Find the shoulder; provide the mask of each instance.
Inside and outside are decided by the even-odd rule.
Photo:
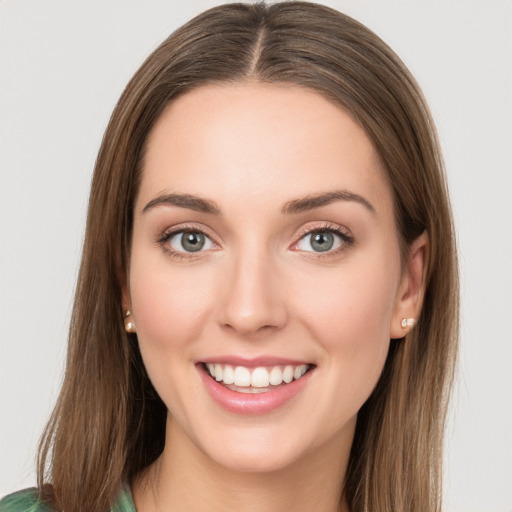
[[[37,488],[31,488],[29,489],[22,490],[6,496],[0,500],[0,512],[50,512],[51,510],[48,506],[41,502],[38,496]]]
[[[0,512],[51,512],[51,508],[40,500],[38,496],[38,492],[36,488],[31,488],[16,492],[6,496],[0,500]],[[129,485],[124,485],[111,509],[111,512],[136,512]]]

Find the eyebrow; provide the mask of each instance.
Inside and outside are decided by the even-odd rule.
[[[315,209],[329,204],[336,201],[349,201],[358,203],[367,208],[370,212],[375,213],[375,209],[371,203],[363,197],[357,194],[344,190],[309,195],[305,197],[289,201],[284,205],[281,211],[284,214],[296,214]],[[156,197],[145,205],[142,211],[144,213],[158,206],[165,205],[169,205],[176,206],[214,215],[220,215],[221,211],[214,201],[206,199],[190,194],[167,194]]]
[[[372,204],[365,198],[359,195],[346,190],[338,190],[329,192],[310,195],[305,197],[289,201],[283,206],[282,211],[283,214],[297,214],[324,206],[336,201],[346,201],[359,203],[369,210],[371,213],[375,214],[376,212]]]
[[[165,205],[171,205],[189,209],[200,212],[218,215],[220,214],[220,210],[215,202],[194,195],[186,194],[166,194],[157,197],[146,204],[142,211],[144,213],[158,206]]]

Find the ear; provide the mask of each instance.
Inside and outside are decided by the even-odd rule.
[[[413,327],[415,320],[419,318],[421,312],[425,290],[426,272],[428,264],[429,242],[428,234],[424,232],[410,245],[397,295],[390,326],[390,338],[395,339],[403,338]],[[406,320],[405,325],[402,324],[404,319]]]

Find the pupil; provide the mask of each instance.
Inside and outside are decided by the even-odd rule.
[[[187,232],[183,234],[182,241],[183,248],[188,252],[196,252],[202,249],[205,243],[205,237],[201,233]]]
[[[311,245],[314,250],[318,252],[323,252],[327,251],[331,249],[334,243],[334,237],[332,233],[328,232],[316,232],[312,237]]]

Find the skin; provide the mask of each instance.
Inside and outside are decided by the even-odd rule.
[[[188,93],[168,106],[149,135],[140,189],[136,202],[128,282],[124,288],[124,307],[131,310],[146,370],[169,411],[165,450],[155,464],[132,482],[137,510],[275,511],[279,510],[328,511],[347,510],[341,494],[358,411],[370,395],[383,369],[390,342],[405,335],[400,319],[418,316],[421,303],[427,239],[423,236],[413,244],[404,267],[401,262],[391,191],[377,154],[362,128],[344,111],[315,92],[295,86],[267,85],[251,82],[234,85],[206,85]],[[306,385],[292,400],[270,413],[248,416],[225,411],[206,392],[196,362],[223,355],[244,357],[273,356],[305,361],[315,366]],[[296,213],[282,213],[289,201],[334,191],[348,191],[367,201],[338,199],[319,207]],[[146,205],[168,194],[190,194],[214,202],[220,213],[208,213],[166,203]],[[164,240],[164,235],[184,227],[209,235],[205,250],[187,255],[178,238]],[[323,253],[313,251],[307,231],[337,228],[353,242],[335,237],[337,248]]]

